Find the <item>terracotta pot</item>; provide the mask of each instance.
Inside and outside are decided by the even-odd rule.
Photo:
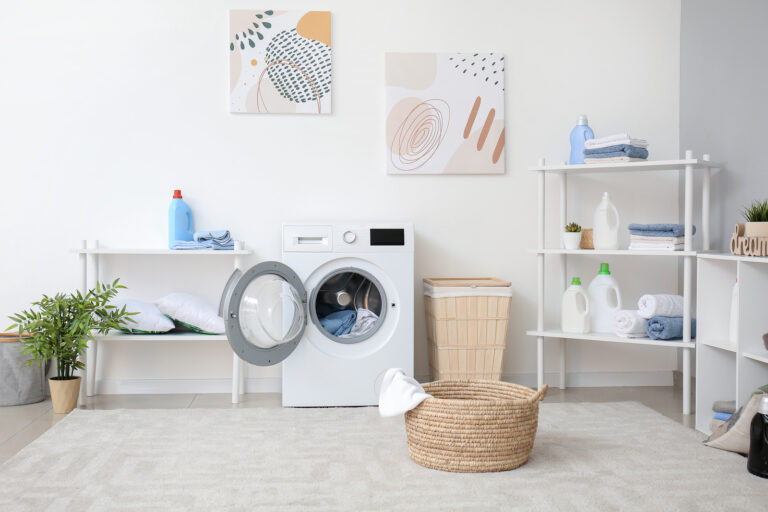
[[[574,250],[578,249],[581,241],[582,236],[581,232],[563,232],[562,237],[563,245],[566,250]]]
[[[81,377],[74,377],[76,378],[65,380],[61,380],[54,378],[49,378],[50,389],[54,412],[58,414],[66,414],[70,412],[76,407],[79,395],[81,381]]]
[[[749,237],[764,238],[768,238],[768,222],[746,222],[744,230],[744,236]]]

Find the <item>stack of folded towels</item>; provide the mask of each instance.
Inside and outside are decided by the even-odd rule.
[[[644,160],[648,158],[647,141],[643,139],[634,139],[625,133],[599,138],[585,141],[584,160],[586,164],[619,162],[640,161]]]
[[[714,413],[713,419],[710,422],[710,430],[714,432],[729,420],[735,412],[735,400],[718,400],[713,403],[712,409]]]
[[[234,250],[234,242],[228,230],[219,230],[217,231],[207,231],[195,232],[193,236],[193,241],[175,241],[171,249],[178,250]]]
[[[665,250],[674,251],[683,250],[684,246],[684,234],[685,228],[684,224],[629,224],[630,240],[629,250]],[[692,226],[692,233],[695,233],[695,226]]]
[[[638,302],[638,310],[619,310],[614,315],[614,328],[617,335],[628,338],[648,337],[653,340],[661,340],[665,341],[682,339],[683,333],[683,297],[679,295],[658,294],[656,295],[643,295]],[[691,322],[691,338],[695,338],[696,322],[692,317]]]

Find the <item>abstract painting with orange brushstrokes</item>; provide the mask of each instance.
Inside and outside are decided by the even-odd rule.
[[[280,113],[325,114],[331,113],[331,12],[324,11],[234,10],[229,11],[229,34],[228,49],[230,56],[230,113]]]
[[[496,53],[386,53],[385,59],[386,107],[386,167],[389,174],[499,174],[505,172],[504,77],[504,55]]]

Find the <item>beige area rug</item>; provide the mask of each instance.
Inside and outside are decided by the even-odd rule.
[[[215,409],[76,411],[0,467],[0,511],[223,510],[417,510],[421,511],[476,510],[765,510],[768,482],[748,474],[744,457],[704,447],[698,434],[635,402],[616,403],[542,404],[538,437],[529,463],[515,471],[487,474],[454,474],[425,469],[409,460],[403,418],[380,419],[376,408],[316,409]]]

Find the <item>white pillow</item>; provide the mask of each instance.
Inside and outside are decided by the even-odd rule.
[[[129,316],[134,322],[128,321],[124,322],[120,330],[127,333],[134,334],[157,334],[167,332],[175,328],[174,322],[166,316],[153,304],[130,299],[122,300],[119,299],[111,301],[111,304],[121,310],[125,305],[126,312],[135,312],[139,314]]]
[[[200,297],[188,294],[175,292],[167,295],[153,302],[160,311],[183,326],[203,334],[221,334],[225,332],[224,320],[218,316],[216,309]]]

